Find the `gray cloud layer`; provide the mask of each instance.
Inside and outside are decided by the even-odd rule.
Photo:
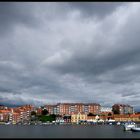
[[[26,103],[40,104],[62,102],[97,102],[105,106],[111,106],[115,103],[125,103],[133,105],[137,109],[140,107],[138,98],[139,98],[140,67],[139,63],[140,57],[140,40],[139,42],[140,31],[139,27],[140,23],[139,17],[140,9],[140,3],[126,3],[122,2],[116,3],[71,3],[47,3],[25,3],[8,3],[4,2],[0,4],[0,84],[0,99],[1,103],[21,104]]]

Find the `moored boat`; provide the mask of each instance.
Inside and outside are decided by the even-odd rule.
[[[7,125],[12,124],[10,122],[6,122],[5,125]]]
[[[117,121],[117,125],[120,125],[122,123],[118,122]]]
[[[136,127],[136,124],[133,122],[128,122],[124,124],[124,129],[125,131],[130,130],[131,130],[131,129]]]
[[[135,127],[130,129],[133,131],[136,132],[140,132],[140,127]]]

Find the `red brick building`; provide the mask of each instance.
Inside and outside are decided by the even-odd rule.
[[[9,116],[11,112],[8,110],[0,110],[0,121],[4,122],[8,122],[9,120]]]
[[[48,110],[49,114],[53,114],[66,115],[71,115],[72,113],[79,112],[84,112],[88,114],[88,113],[99,114],[100,114],[100,110],[101,108],[100,104],[92,103],[88,104],[80,103],[59,103],[55,105],[45,105],[45,108]]]

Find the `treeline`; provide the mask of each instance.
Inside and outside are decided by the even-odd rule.
[[[44,108],[41,112],[41,115],[37,115],[35,111],[32,111],[31,114],[31,121],[35,121],[48,122],[46,121],[50,122],[55,121],[57,116],[59,116],[54,114],[49,114],[49,112],[45,109]]]

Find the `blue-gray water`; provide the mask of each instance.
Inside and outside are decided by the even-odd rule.
[[[0,138],[140,138],[140,132],[125,131],[123,130],[123,126],[111,125],[50,125],[44,126],[40,125],[28,125],[30,126],[22,125],[0,125]]]

